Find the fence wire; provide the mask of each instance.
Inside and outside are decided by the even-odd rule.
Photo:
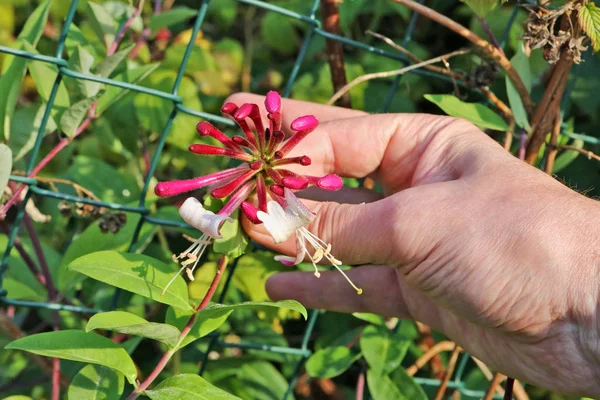
[[[188,224],[152,217],[146,205],[147,192],[174,120],[179,112],[229,126],[234,126],[234,122],[221,116],[188,108],[183,105],[183,99],[178,92],[196,38],[204,22],[210,0],[203,0],[198,8],[190,39],[187,45],[171,93],[155,89],[71,70],[63,56],[67,35],[80,0],[71,0],[54,56],[42,55],[0,45],[0,52],[32,60],[54,64],[59,70],[52,87],[26,170],[27,177],[33,170],[61,81],[65,77],[97,82],[172,101],[172,108],[169,118],[161,134],[146,177],[137,206],[132,206],[110,202],[100,201],[45,189],[39,186],[39,181],[34,178],[11,175],[10,180],[28,187],[24,198],[18,206],[14,222],[8,234],[8,242],[0,263],[0,301],[6,305],[93,314],[101,311],[86,307],[48,302],[39,302],[10,299],[2,285],[3,275],[8,267],[8,260],[25,214],[25,204],[32,195],[88,204],[113,210],[137,213],[141,217],[135,228],[128,251],[135,252],[143,225],[150,224],[171,227],[188,228]],[[340,42],[345,46],[369,52],[397,61],[402,65],[407,65],[409,60],[401,53],[388,51],[323,30],[316,14],[320,1],[314,0],[308,16],[276,5],[259,0],[236,0],[241,3],[283,15],[300,21],[308,27],[283,91],[283,97],[289,97],[292,86],[297,77],[311,42],[318,36]],[[220,339],[218,335],[212,335],[199,372],[203,373],[208,361],[208,353],[216,347],[262,350],[280,354],[294,355],[299,357],[284,399],[289,397],[308,357],[312,354],[308,344],[320,312],[312,311],[308,320],[300,348],[280,347],[255,343],[231,343]],[[485,392],[466,388],[463,378],[470,356],[465,353],[461,357],[453,377],[447,384],[448,389],[458,390],[466,398],[483,398]],[[393,80],[381,108],[381,112],[387,112],[395,95],[402,77],[398,75]],[[402,43],[405,48],[412,38],[419,14],[413,13],[408,23]],[[450,77],[417,68],[410,73],[451,82]],[[229,287],[236,269],[235,262],[230,267],[219,301],[222,302]],[[424,387],[439,387],[440,380],[416,377],[415,381]],[[516,6],[501,39],[504,44],[517,13]],[[112,303],[115,309],[119,293],[117,288]]]

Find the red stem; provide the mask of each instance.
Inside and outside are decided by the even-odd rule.
[[[492,44],[504,55],[504,54],[503,50],[492,31],[491,28],[485,19],[481,17],[478,17],[479,20],[482,28],[484,32]]]
[[[206,307],[212,298],[219,284],[228,261],[227,256],[224,256],[220,261],[215,275],[204,297],[200,303],[195,309],[195,313],[190,318],[185,326],[182,330],[179,339],[180,344],[193,327],[197,316],[197,312]],[[144,391],[149,387],[167,365],[170,359],[175,353],[177,349],[170,349],[161,358],[154,369],[142,383],[128,396],[126,400],[134,400]]]
[[[119,45],[125,34],[133,22],[134,19],[141,13],[141,9],[143,5],[143,0],[140,0],[134,12],[128,19],[121,28],[121,29],[117,34],[111,46],[107,52],[108,57],[109,56],[115,53]]]
[[[48,291],[48,297],[51,302],[56,299],[57,291],[53,283],[53,280],[49,268],[42,249],[40,241],[32,221],[29,215],[25,212],[23,221],[27,231],[30,236],[31,241],[37,258],[46,282],[46,286]]]
[[[356,387],[356,400],[363,400],[364,395],[365,379],[365,374],[364,370],[359,374]]]

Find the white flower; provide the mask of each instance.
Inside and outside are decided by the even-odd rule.
[[[317,265],[323,258],[327,259],[344,277],[357,292],[358,294],[362,294],[362,289],[358,288],[339,267],[342,263],[331,254],[331,245],[325,242],[309,231],[304,227],[314,220],[315,215],[303,205],[290,189],[285,188],[285,193],[286,207],[284,208],[274,200],[267,203],[267,213],[260,211],[257,212],[257,216],[271,235],[275,243],[280,243],[286,241],[291,235],[295,233],[296,239],[296,257],[284,256],[275,256],[276,260],[287,266],[298,265],[307,256],[313,265],[315,270],[314,275],[318,278],[320,275]],[[313,253],[308,250],[307,243],[312,247]]]
[[[202,232],[204,234],[214,238],[221,238],[220,227],[225,221],[232,222],[234,221],[228,216],[219,215],[205,209],[199,201],[193,197],[187,198],[179,209],[179,213],[185,222]]]
[[[269,201],[267,204],[267,212],[257,211],[257,217],[264,225],[273,238],[275,243],[280,243],[285,241],[297,230],[307,225],[314,220],[315,216],[289,189],[285,188],[284,192],[286,203],[285,210],[277,201]]]
[[[196,198],[190,197],[182,204],[179,210],[180,215],[185,222],[202,232],[201,236],[195,240],[184,235],[188,239],[193,242],[191,246],[177,256],[173,255],[173,261],[177,263],[181,263],[182,267],[166,286],[162,291],[163,296],[167,289],[181,273],[185,270],[190,280],[193,280],[193,273],[199,261],[207,247],[211,244],[213,238],[221,238],[220,227],[225,221],[234,222],[230,217],[219,215],[205,209],[202,205]],[[191,264],[193,264],[191,268],[187,268]]]

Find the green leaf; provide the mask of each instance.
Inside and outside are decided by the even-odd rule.
[[[135,68],[127,69],[111,78],[117,81],[135,84],[143,80],[155,70],[159,65],[158,63],[154,63]],[[108,86],[106,89],[105,95],[99,99],[97,109],[97,114],[101,115],[108,107],[116,102],[128,93],[129,89],[124,89],[114,86]]]
[[[60,121],[61,129],[66,136],[73,137],[77,129],[87,115],[90,108],[103,93],[101,90],[98,93],[91,97],[82,100],[74,104],[62,113]]]
[[[118,66],[127,56],[135,46],[135,44],[133,44],[117,52],[101,61],[95,68],[95,74],[104,77],[109,77],[112,73]]]
[[[392,381],[397,387],[401,392],[405,398],[412,400],[428,400],[428,397],[422,387],[417,383],[413,377],[408,375],[408,374],[404,368],[397,368],[394,372],[389,375]]]
[[[409,400],[399,389],[390,378],[389,376],[380,374],[371,370],[367,370],[367,383],[370,393],[374,400]]]
[[[70,263],[77,258],[96,251],[107,250],[123,251],[127,250],[133,234],[140,218],[138,215],[128,214],[127,223],[116,233],[109,232],[105,233],[100,230],[98,222],[91,224],[77,237],[76,237],[68,248],[61,262],[58,286],[59,290],[63,291],[74,286],[74,278],[81,275],[71,271],[67,268]]]
[[[161,133],[170,118],[173,107],[173,103],[169,100],[163,99],[145,94],[140,93],[135,95],[134,103],[138,119],[142,128],[152,132]],[[197,133],[194,128],[197,123],[197,118],[180,112],[175,119],[169,135],[167,137],[167,142],[187,151],[190,142],[196,137]],[[178,93],[183,99],[183,105],[189,108],[197,110],[201,110],[201,104],[198,95],[198,87],[192,80],[184,75],[179,88]],[[171,70],[159,69],[145,80],[153,89],[164,91],[171,92],[176,79],[176,72]]]
[[[55,65],[39,61],[30,61],[28,67],[37,89],[40,96],[45,102],[48,102],[58,71],[57,67]],[[59,86],[53,105],[53,109],[57,109],[62,112],[70,106],[69,94],[63,82],[60,82]],[[34,47],[28,43],[24,41],[24,49],[28,51],[36,54],[38,53]]]
[[[154,32],[155,32],[162,28],[169,27],[182,23],[189,19],[193,17],[197,14],[196,10],[184,6],[180,6],[170,10],[166,12],[161,13],[152,15],[149,19],[149,23],[148,27]]]
[[[188,302],[187,288],[184,280],[181,276],[177,276],[166,292],[161,296],[163,290],[171,279],[178,272],[175,268],[151,257],[139,254],[122,253],[114,251],[100,251],[80,257],[70,263],[69,269],[116,287],[132,292],[159,302],[183,309],[192,309]]]
[[[12,153],[11,149],[7,146],[0,143],[0,198],[7,184],[8,184],[10,173],[12,169]]]
[[[239,397],[232,395],[221,389],[212,385],[201,377],[194,374],[180,374],[164,380],[153,389],[143,392],[153,400],[209,400],[239,400]]]
[[[528,131],[531,129],[528,119],[528,116],[521,98],[512,81],[507,75],[505,78],[507,94],[510,106],[517,124]],[[529,63],[529,59],[520,45],[517,52],[510,61],[512,65],[518,73],[530,93],[532,84],[531,68]]]
[[[410,341],[404,340],[391,334],[386,326],[368,326],[363,331],[360,341],[360,345],[362,353],[370,367],[372,371],[382,374],[386,374],[398,368],[403,360],[410,345]]]
[[[477,103],[467,103],[462,101],[453,95],[438,95],[428,94],[423,97],[429,101],[437,105],[447,114],[454,117],[462,118],[474,124],[483,129],[491,129],[501,131],[506,131],[508,127],[507,123],[497,114],[484,105]]]
[[[327,347],[316,352],[306,361],[306,370],[309,375],[313,377],[326,378],[332,378],[341,374],[345,371],[356,361],[361,357],[361,353],[354,352],[346,346],[336,346],[332,347]]]
[[[85,48],[77,44],[74,51],[69,58],[68,63],[68,67],[74,71],[87,74],[90,73],[94,60],[94,56]],[[82,79],[68,77],[65,77],[65,82],[71,91],[75,92],[79,97],[88,98],[94,96],[100,90],[101,84],[97,82],[94,82]]]
[[[8,292],[7,296],[12,299],[43,301],[47,298],[47,290],[34,275],[24,262],[22,260],[20,256],[15,256],[11,255],[8,259],[8,265],[9,267],[3,281],[3,287]]]
[[[112,44],[115,38],[116,32],[116,23],[113,18],[103,6],[90,1],[88,2],[90,18],[92,23],[92,27],[97,35],[104,44],[105,48],[109,48]]]
[[[17,100],[26,69],[27,59],[10,55],[4,55],[2,62],[2,72],[0,75],[0,108],[0,140],[7,140],[10,138],[11,118],[14,112]],[[35,47],[42,34],[47,21],[49,12],[50,0],[46,0],[37,7],[29,17],[19,35],[14,47],[20,49],[26,50],[23,43],[27,43]]]
[[[483,18],[491,11],[496,8],[499,2],[498,0],[460,0],[467,4],[479,17]],[[507,0],[502,0],[502,2],[509,1]]]
[[[180,348],[185,346],[195,340],[205,336],[219,328],[227,319],[232,312],[237,309],[252,309],[264,307],[286,308],[300,312],[307,319],[307,314],[306,309],[299,303],[294,300],[283,300],[276,302],[246,302],[234,305],[212,304],[201,310],[197,314],[195,322],[189,333],[180,345]],[[188,312],[174,308],[170,308],[167,312],[166,319],[166,323],[172,325],[181,329],[185,326],[192,314]]]
[[[133,384],[137,376],[135,364],[124,349],[109,339],[99,335],[78,330],[64,330],[30,335],[16,340],[6,345],[5,349],[26,351],[44,356],[107,366],[124,374],[128,381]]]
[[[578,157],[581,153],[577,151],[573,150],[564,150],[557,156],[553,168],[552,173],[555,174],[559,172],[566,167]],[[583,148],[584,142],[579,139],[575,139],[571,145],[572,146],[581,149]]]
[[[274,12],[269,12],[262,19],[260,27],[261,35],[266,44],[273,49],[285,55],[291,55],[296,51],[298,40],[297,34],[289,18]]]
[[[112,369],[104,366],[89,364],[80,370],[73,379],[68,389],[67,396],[67,400],[107,400],[118,399],[124,388],[124,383],[123,376]]]
[[[233,222],[223,224],[221,231],[222,238],[214,240],[213,249],[214,252],[224,254],[232,258],[237,258],[243,255],[248,244],[248,240],[246,235],[242,229],[239,220],[239,210],[236,210],[232,216]]]
[[[581,8],[578,15],[579,20],[582,27],[590,39],[592,43],[594,52],[600,50],[600,8],[595,5],[594,2],[590,2]]]
[[[14,160],[17,161],[24,157],[33,147],[41,125],[46,106],[45,103],[17,109],[14,114],[11,120],[11,128],[12,136],[9,145],[13,152]],[[55,131],[58,127],[51,116],[46,125],[43,135],[45,136]]]
[[[31,14],[28,18],[23,28],[19,34],[18,38],[26,41],[32,45],[36,46],[43,32],[43,30],[46,25],[47,20],[50,8],[50,0],[46,0],[39,5]]]
[[[353,316],[364,321],[377,325],[384,325],[386,320],[382,317],[378,315],[369,313],[360,313],[356,312],[351,314],[353,315]]]
[[[264,361],[257,361],[253,362],[245,362],[238,371],[237,377],[243,386],[242,388],[244,392],[243,398],[255,400],[280,400],[284,398],[288,388],[288,382],[276,368],[268,362]],[[286,400],[294,400],[294,396],[289,396]]]
[[[172,348],[176,346],[181,332],[172,325],[149,322],[143,318],[131,313],[122,311],[112,311],[97,314],[91,317],[86,326],[86,332],[97,329],[103,329],[131,335],[140,336],[165,343]]]

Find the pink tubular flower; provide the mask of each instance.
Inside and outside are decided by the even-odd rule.
[[[297,246],[297,257],[276,256],[276,259],[287,265],[295,265],[303,261],[305,256],[309,258],[315,267],[315,276],[320,276],[316,265],[321,259],[326,259],[341,272],[359,294],[363,291],[355,286],[339,267],[342,263],[331,254],[331,247],[305,228],[315,217],[292,192],[314,186],[326,190],[335,191],[341,189],[343,182],[339,176],[331,174],[322,177],[304,176],[286,169],[289,165],[306,166],[311,165],[311,160],[307,155],[287,156],[291,151],[319,125],[317,119],[311,115],[302,116],[292,121],[289,129],[295,133],[286,140],[282,129],[282,103],[278,92],[271,91],[266,95],[265,104],[269,125],[265,128],[258,104],[244,104],[240,106],[233,103],[225,103],[221,109],[222,113],[232,118],[240,127],[244,135],[229,137],[211,124],[205,121],[198,123],[197,130],[201,137],[209,136],[221,143],[223,147],[201,144],[192,144],[189,149],[194,153],[207,156],[223,156],[242,161],[238,167],[191,179],[157,183],[155,194],[160,197],[172,196],[207,187],[210,195],[218,199],[227,199],[226,205],[216,214],[205,210],[197,200],[190,198],[181,206],[180,213],[185,221],[201,231],[203,235],[189,248],[174,259],[182,264],[181,272],[185,269],[190,279],[200,257],[213,238],[218,238],[220,227],[238,207],[253,224],[264,224],[276,243],[286,240],[295,234]],[[186,267],[193,263],[191,270]],[[308,251],[310,245],[312,253]]]

